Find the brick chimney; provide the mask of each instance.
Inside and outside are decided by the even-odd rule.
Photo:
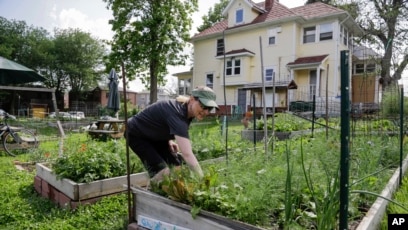
[[[269,11],[269,9],[270,11],[273,5],[274,1],[275,0],[265,0],[265,10]],[[276,1],[280,2],[278,0]]]

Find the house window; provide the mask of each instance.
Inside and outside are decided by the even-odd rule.
[[[191,93],[191,79],[183,79],[179,81],[179,95],[187,95]]]
[[[348,33],[347,29],[344,28],[344,32],[343,43],[346,47],[348,44]]]
[[[220,56],[224,54],[224,39],[218,39],[217,41],[217,45],[216,56]]]
[[[367,64],[366,67],[366,71],[367,73],[371,73],[375,72],[376,66],[376,64],[374,63],[369,63],[371,64]]]
[[[331,40],[333,37],[333,31],[332,24],[330,23],[326,23],[328,24],[322,24],[319,26],[320,30],[320,41],[327,40]]]
[[[268,32],[268,44],[271,45],[275,45],[276,43],[276,37],[277,31],[274,27],[274,29],[270,29]]]
[[[371,63],[367,64],[359,63],[360,64],[355,64],[354,69],[354,73],[356,74],[371,73],[375,72],[376,68],[376,64],[375,63]]]
[[[313,96],[316,96],[317,78],[317,72],[316,70],[312,70],[310,71],[309,86],[309,100],[311,101],[313,100]]]
[[[240,59],[231,59],[233,60],[228,60],[226,63],[226,75],[229,76],[235,75],[239,75],[241,71],[241,63]]]
[[[236,10],[236,19],[235,23],[238,24],[244,23],[243,22],[243,9],[240,9]]]
[[[269,82],[273,80],[273,75],[274,71],[273,68],[267,68],[265,71],[265,81]]]
[[[360,74],[364,73],[364,64],[356,64],[355,67],[355,72],[356,74]]]
[[[207,74],[206,77],[206,86],[212,89],[213,87],[213,78],[214,74],[212,72],[211,74]]]
[[[316,28],[315,26],[311,27],[304,28],[303,39],[303,43],[311,43],[315,42]]]
[[[276,42],[276,37],[274,36],[270,37],[269,38],[269,45],[274,45]]]

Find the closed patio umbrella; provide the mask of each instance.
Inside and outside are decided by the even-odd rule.
[[[107,107],[108,109],[112,109],[115,113],[116,118],[118,118],[118,116],[117,112],[119,111],[120,107],[120,97],[119,93],[118,84],[119,84],[118,77],[114,69],[111,69],[109,76],[109,94]]]
[[[20,64],[0,56],[0,85],[11,85],[27,83],[32,82],[39,82],[39,81],[43,82],[47,79],[42,76],[33,70],[26,67]]]

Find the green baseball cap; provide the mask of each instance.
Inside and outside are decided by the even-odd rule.
[[[202,104],[207,107],[211,107],[219,109],[219,108],[216,102],[215,103],[216,97],[216,95],[212,89],[208,87],[204,86],[199,86],[192,90],[192,94],[195,98],[196,96]]]

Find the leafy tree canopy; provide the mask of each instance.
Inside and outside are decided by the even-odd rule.
[[[149,1],[119,0],[103,0],[108,3],[108,8],[112,10],[114,18],[110,23],[114,32],[115,32],[111,46],[112,51],[108,60],[108,66],[115,67],[123,66],[126,70],[129,80],[139,77],[146,87],[150,89],[150,99],[151,103],[157,101],[157,89],[158,85],[164,85],[164,77],[167,73],[166,65],[184,65],[188,56],[183,52],[189,38],[189,34],[192,24],[191,14],[197,10],[197,0],[171,0]]]
[[[56,60],[56,69],[55,76],[57,80],[64,79],[68,82],[70,87],[73,92],[79,92],[83,90],[88,90],[95,87],[100,79],[102,72],[105,69],[101,67],[103,58],[105,54],[104,47],[99,40],[93,38],[90,34],[77,29],[64,29],[55,31],[54,49],[54,53]]]
[[[215,4],[214,7],[211,7],[208,12],[207,15],[202,16],[203,24],[197,28],[197,31],[200,32],[204,31],[206,29],[211,27],[215,24],[224,20],[224,17],[222,15],[223,10],[224,10],[230,1],[231,0],[220,0],[220,2]]]
[[[401,77],[407,66],[408,62],[408,29],[407,25],[408,21],[408,2],[405,0],[355,0],[351,1],[341,0],[336,1],[334,0],[308,0],[307,3],[322,2],[333,5],[337,7],[348,11],[365,33],[364,37],[355,42],[371,48],[381,55],[382,57],[379,63],[381,66],[381,70],[380,74],[384,90],[390,85],[395,85]]]
[[[22,64],[37,71],[48,80],[44,83],[45,88],[55,88],[57,97],[61,102],[63,93],[68,90],[72,90],[78,92],[92,88],[98,85],[96,81],[100,79],[101,73],[104,69],[102,60],[106,53],[105,48],[101,41],[93,37],[88,33],[83,32],[78,29],[55,30],[53,38],[45,29],[26,25],[25,21],[8,20],[0,16],[0,55],[4,57]]]

